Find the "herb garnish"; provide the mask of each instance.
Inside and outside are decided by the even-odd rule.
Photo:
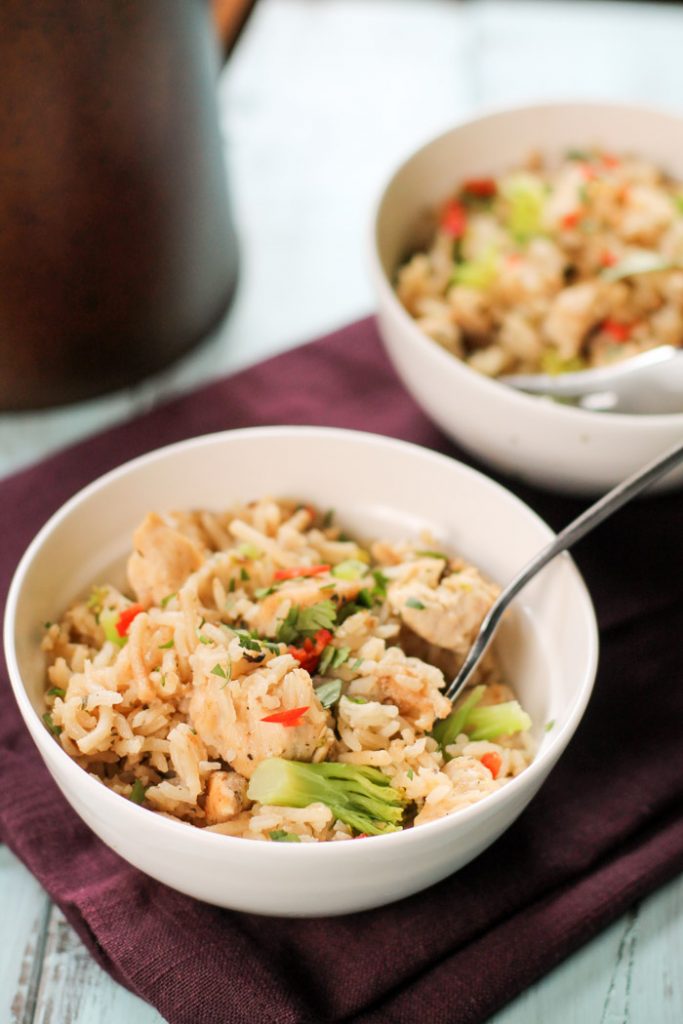
[[[218,663],[211,669],[210,674],[217,676],[227,681],[231,678],[231,667],[229,664],[227,673],[224,668]]]
[[[166,643],[158,645],[158,649],[163,650],[170,649],[174,648],[174,639],[172,638]]]
[[[45,724],[51,733],[56,736],[60,735],[62,731],[62,727],[55,724],[50,713],[45,713],[42,717]]]
[[[269,831],[270,840],[277,842],[294,842],[299,843],[301,841],[299,836],[281,829]]]
[[[339,679],[333,679],[323,683],[319,686],[315,688],[315,693],[323,708],[327,709],[334,705],[340,698],[342,691],[342,681]]]
[[[249,581],[251,578],[250,574],[247,571],[243,566],[240,570],[240,579],[243,581]]]
[[[325,675],[328,669],[334,669],[339,667],[347,660],[350,653],[350,648],[346,647],[336,647],[329,643],[325,648],[319,662],[318,671],[319,675]]]
[[[424,610],[426,606],[420,601],[416,598],[412,597],[409,597],[406,602],[406,606],[418,610]]]
[[[58,687],[53,687],[47,691],[47,696],[57,696],[64,699],[66,691],[62,688]]]
[[[164,610],[173,598],[177,597],[177,592],[173,592],[165,596],[160,602],[160,607]]]
[[[333,630],[337,616],[337,609],[331,600],[327,599],[310,606],[303,608],[293,604],[284,620],[280,623],[277,633],[277,640],[287,644],[293,644],[298,638],[309,636],[313,638],[320,629]]]
[[[448,556],[442,552],[435,550],[423,549],[425,550],[416,550],[415,554],[420,557],[438,559],[448,561]]]
[[[129,798],[131,801],[137,804],[142,804],[145,798],[146,789],[138,778],[133,784]]]

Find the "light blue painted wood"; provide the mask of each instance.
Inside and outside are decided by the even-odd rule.
[[[36,999],[42,952],[42,939],[49,910],[49,900],[37,881],[20,865],[6,847],[0,846],[0,1021],[21,1024],[31,1020]]]
[[[369,311],[372,307],[365,252],[371,210],[382,180],[407,152],[460,117],[484,107],[542,98],[581,96],[635,100],[683,109],[683,9],[665,5],[487,0],[463,4],[448,0],[262,0],[220,84],[221,109],[243,260],[239,294],[228,318],[201,349],[152,381],[113,396],[63,409],[0,416],[0,476],[62,444],[143,410],[161,398],[257,360]],[[681,878],[645,902],[494,1017],[492,1024],[677,1024],[683,1021],[683,882]],[[114,983],[93,961],[38,885],[6,849],[0,847],[0,1021],[15,1024],[161,1024],[159,1013]]]

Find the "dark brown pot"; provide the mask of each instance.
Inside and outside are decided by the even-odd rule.
[[[3,0],[0,9],[0,408],[21,409],[72,401],[115,389],[163,367],[201,339],[227,309],[236,278],[236,248],[231,224],[215,96],[217,49],[205,0]]]

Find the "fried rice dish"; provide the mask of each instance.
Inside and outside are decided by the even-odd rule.
[[[683,185],[646,160],[593,149],[569,152],[555,163],[533,154],[526,165],[496,177],[465,180],[447,203],[428,217],[421,244],[398,271],[396,289],[402,304],[428,336],[477,371],[492,377],[512,373],[561,373],[608,365],[660,345],[683,346]]]
[[[472,565],[440,549],[430,537],[398,541],[352,539],[336,524],[334,514],[286,500],[262,499],[225,512],[203,511],[148,515],[135,531],[124,583],[118,587],[103,581],[46,628],[42,644],[47,660],[45,723],[68,755],[101,784],[148,809],[196,827],[232,836],[275,842],[321,842],[372,836],[420,825],[470,806],[508,783],[528,765],[533,755],[530,719],[502,677],[494,653],[485,658],[473,684],[453,708],[442,692],[457,670],[499,589]]]

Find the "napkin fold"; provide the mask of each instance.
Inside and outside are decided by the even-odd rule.
[[[0,834],[58,903],[95,958],[117,980],[154,1005],[171,1024],[319,1024],[342,1021],[357,1024],[478,1024],[637,901],[683,868],[683,778],[680,749],[683,714],[683,537],[683,494],[636,501],[576,547],[575,556],[594,598],[601,630],[601,660],[594,696],[574,740],[530,807],[502,837],[472,864],[425,892],[384,908],[340,918],[301,920],[261,917],[212,908],[175,892],[139,873],[102,844],[77,818],[50,779],[14,705],[3,660],[0,675]],[[0,602],[4,602],[11,575],[25,546],[49,515],[81,486],[125,460],[164,444],[212,431],[268,423],[306,423],[364,429],[416,442],[471,462],[436,430],[402,389],[381,347],[373,320],[368,319],[210,385],[64,451],[0,483]],[[503,480],[557,529],[568,522],[584,504]]]

